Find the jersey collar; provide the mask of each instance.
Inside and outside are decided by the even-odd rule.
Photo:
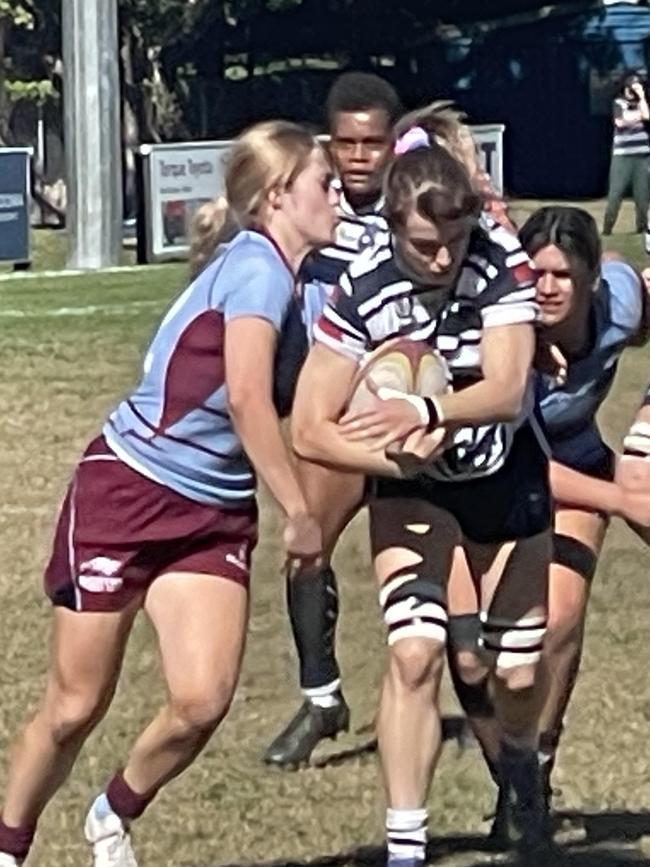
[[[357,210],[350,203],[345,195],[344,191],[341,189],[339,196],[338,210],[344,215],[349,216],[366,216],[370,214],[380,214],[385,206],[385,196],[382,194],[374,201]]]

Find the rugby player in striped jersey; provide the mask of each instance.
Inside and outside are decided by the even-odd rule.
[[[362,478],[299,460],[299,472],[314,514],[321,520],[326,558],[324,567],[300,569],[288,583],[289,610],[300,663],[300,678],[305,701],[265,753],[265,761],[276,765],[294,767],[308,760],[314,748],[322,738],[335,736],[348,725],[349,711],[341,689],[339,669],[335,654],[335,631],[338,613],[338,598],[335,578],[328,561],[340,534],[360,505],[362,494]],[[303,290],[302,311],[293,308],[282,340],[292,345],[279,356],[288,369],[276,376],[276,384],[283,392],[277,397],[278,405],[286,414],[292,402],[299,365],[296,360],[312,338],[311,329],[322,309],[331,287],[330,281],[340,276],[345,264],[364,254],[366,244],[380,245],[388,239],[386,219],[377,210],[383,208],[384,200],[382,195],[374,202],[374,210],[357,213],[356,237],[360,243],[352,246],[341,243],[341,233],[337,234],[339,243],[312,255],[306,270],[314,269],[321,278],[308,281]],[[464,165],[482,201],[481,224],[489,236],[505,252],[505,266],[513,272],[528,263],[501,198],[495,193],[478,163],[474,142],[462,114],[448,102],[436,101],[405,116],[395,125],[395,135],[402,134],[417,125],[425,130],[431,139],[442,146]],[[348,139],[362,123],[362,115],[372,112],[357,112],[354,118],[347,117],[352,107],[370,103],[371,95],[377,101],[384,92],[384,118],[390,106],[384,83],[374,77],[353,73],[338,80],[329,99],[334,159],[346,193],[349,177],[347,165],[356,166],[355,160],[347,161]],[[357,202],[367,202],[369,193],[364,193],[360,200],[351,189],[347,196]],[[352,230],[353,221],[343,220],[343,235]],[[343,199],[343,212],[350,207]],[[380,183],[376,172],[374,184]]]
[[[386,192],[390,237],[354,261],[339,281],[339,289],[316,326],[316,339],[298,384],[293,422],[294,446],[304,459],[366,473],[371,478],[370,531],[376,576],[388,634],[389,652],[378,717],[378,741],[386,792],[388,857],[391,867],[418,867],[425,859],[428,788],[439,753],[441,734],[437,697],[444,660],[447,629],[446,587],[450,572],[469,567],[475,578],[483,612],[482,637],[489,652],[490,684],[502,733],[499,749],[499,773],[512,794],[521,846],[528,850],[546,846],[546,824],[537,756],[538,718],[543,698],[535,679],[545,632],[551,513],[546,445],[536,417],[531,375],[537,313],[533,273],[526,258],[516,269],[508,266],[508,253],[481,225],[482,200],[465,169],[420,126],[409,129],[396,145],[399,155],[387,173]],[[428,343],[446,362],[451,376],[452,392],[420,399],[395,393],[378,396],[372,409],[342,415],[360,359],[394,337]],[[400,462],[384,452],[390,444],[406,440],[405,450],[422,459],[412,477],[401,477]]]

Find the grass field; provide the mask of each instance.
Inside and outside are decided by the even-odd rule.
[[[262,536],[254,569],[252,622],[243,678],[230,716],[195,766],[165,790],[134,830],[142,867],[207,867],[211,865],[259,865],[276,862],[334,867],[348,863],[381,864],[383,806],[375,755],[367,749],[383,660],[383,631],[369,571],[363,515],[348,529],[336,557],[343,597],[339,647],[347,695],[353,710],[353,732],[321,753],[322,766],[294,773],[273,772],[260,764],[260,753],[294,707],[296,671],[285,610],[277,515],[264,499]],[[57,505],[79,451],[97,430],[110,406],[135,382],[143,350],[162,311],[183,283],[183,265],[118,274],[0,280],[0,397],[6,408],[0,431],[0,535],[3,553],[0,577],[2,655],[0,659],[0,750],[3,755],[15,730],[37,701],[46,663],[49,606],[40,590],[41,570],[47,552]],[[640,840],[650,835],[650,610],[649,554],[624,526],[613,524],[595,583],[583,672],[570,713],[557,774],[563,809],[587,817],[588,840],[567,846],[563,863],[579,867],[609,867],[650,861]],[[45,813],[29,865],[75,867],[89,863],[80,828],[91,796],[102,786],[162,698],[156,651],[147,623],[141,617],[132,636],[120,688],[108,716],[89,741],[71,777]],[[447,745],[430,796],[431,861],[446,867],[478,867],[495,859],[485,849],[483,815],[493,806],[491,784],[474,750],[460,754],[453,741]],[[646,349],[628,352],[602,419],[611,444],[618,444],[649,376],[650,352]],[[619,235],[611,244],[642,263],[639,236]],[[447,689],[443,699],[444,710],[453,714],[456,707]]]

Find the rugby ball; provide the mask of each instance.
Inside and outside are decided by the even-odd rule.
[[[405,393],[417,394],[421,396],[433,396],[442,394],[449,390],[450,376],[445,360],[424,342],[399,338],[386,343],[367,355],[361,364],[353,382],[347,406],[349,411],[361,411],[373,407],[378,388],[387,387]]]

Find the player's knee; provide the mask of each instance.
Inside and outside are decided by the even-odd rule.
[[[537,674],[537,663],[531,664],[522,664],[504,668],[497,665],[495,670],[495,674],[502,686],[509,692],[513,694],[519,694],[526,693],[534,687]]]
[[[488,673],[488,664],[482,655],[480,646],[481,624],[479,613],[474,613],[449,616],[448,625],[448,657],[452,676],[455,681],[470,686],[476,685],[485,679]]]
[[[44,707],[44,717],[52,740],[58,745],[63,745],[91,730],[102,719],[108,704],[108,700],[98,694],[90,693],[85,694],[75,691],[57,690],[56,694],[49,694]]]
[[[488,667],[485,662],[476,652],[468,650],[458,650],[454,655],[454,665],[459,679],[465,684],[469,686],[475,685],[485,679],[488,673]]]
[[[390,656],[390,665],[391,677],[396,684],[408,691],[416,691],[428,685],[435,683],[442,673],[444,657],[444,645],[439,641],[415,638],[405,638],[391,645]]]
[[[228,713],[234,693],[234,686],[225,680],[209,688],[198,689],[178,695],[172,695],[170,702],[172,713],[178,727],[181,736],[190,738],[212,732]]]

